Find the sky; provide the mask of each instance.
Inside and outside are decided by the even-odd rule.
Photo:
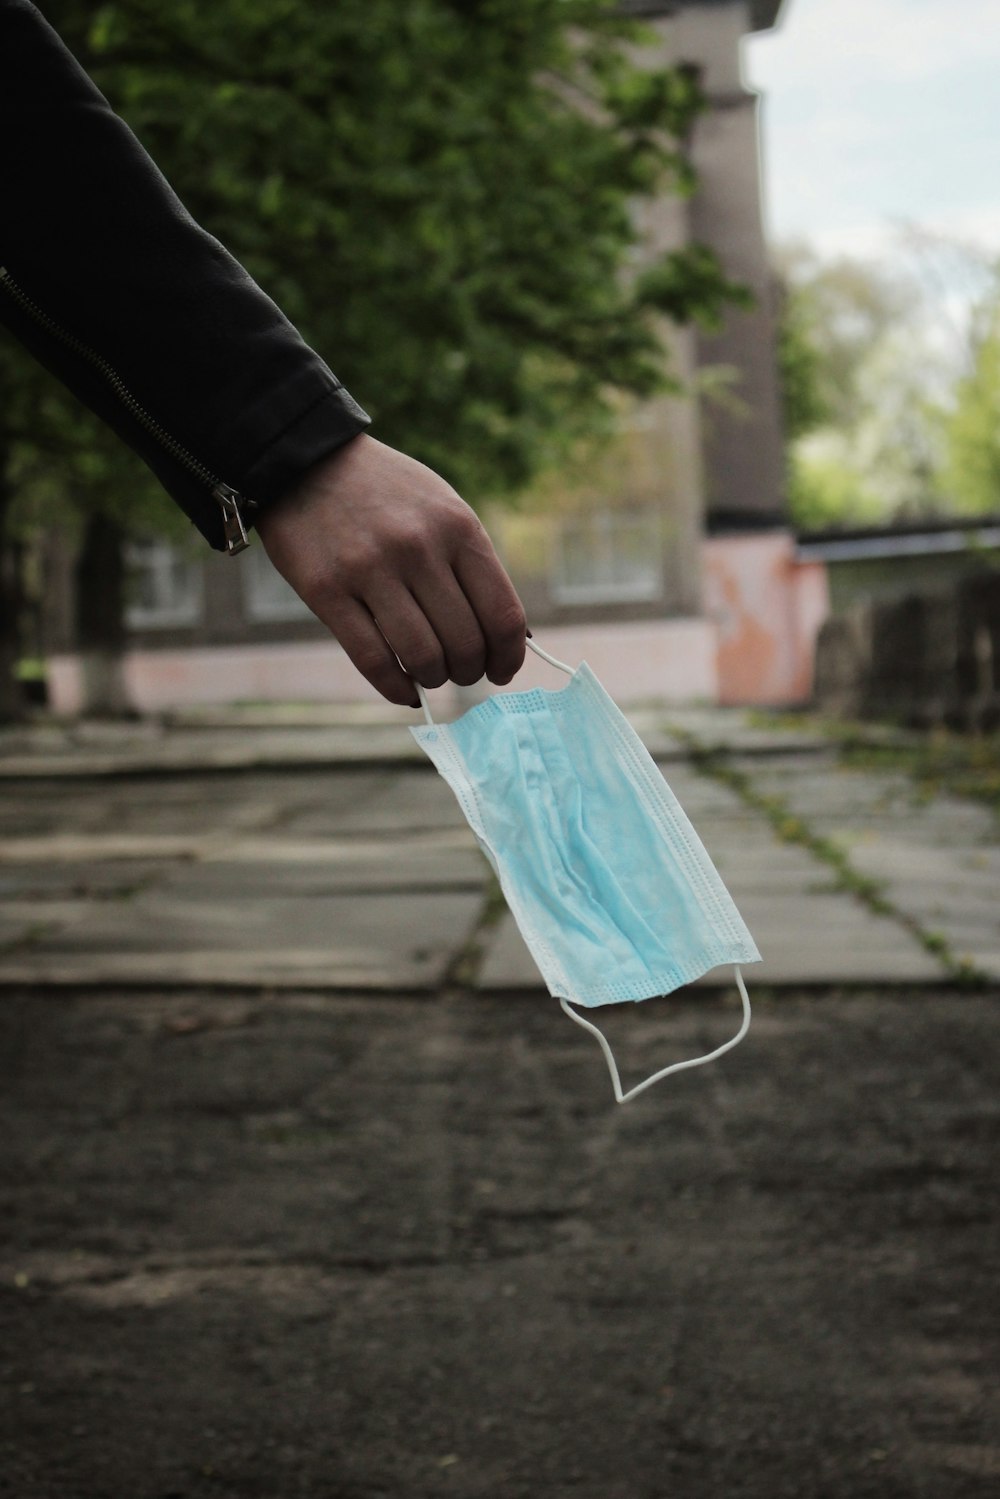
[[[945,233],[1000,256],[1000,0],[785,0],[781,26],[744,42],[743,70],[747,83],[764,94],[762,122],[766,221],[773,242],[806,239],[825,255],[888,256],[900,222]]]

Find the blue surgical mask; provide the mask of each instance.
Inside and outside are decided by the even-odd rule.
[[[669,1074],[713,1060],[743,1039],[750,1021],[749,1001],[738,964],[760,960],[757,948],[702,843],[634,730],[584,662],[575,672],[528,640],[534,652],[572,677],[565,689],[495,694],[449,725],[435,723],[421,688],[426,725],[410,731],[452,788],[480,846],[495,871],[510,910],[548,988],[569,1017],[597,1036],[608,1064],[617,1101],[624,1103]],[[614,1055],[599,1028],[575,1010],[664,996],[722,964],[733,964],[744,1013],[738,1034],[709,1054],[671,1064],[623,1094]]]

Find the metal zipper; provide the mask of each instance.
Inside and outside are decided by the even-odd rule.
[[[5,268],[0,265],[0,285],[17,305],[50,335],[85,361],[101,374],[119,401],[132,417],[164,450],[208,488],[221,509],[227,552],[233,556],[250,545],[243,514],[246,498],[219,479],[158,423],[136,398],[117,371],[99,354],[57,323],[28,296]]]

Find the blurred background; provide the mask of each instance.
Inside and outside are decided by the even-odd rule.
[[[1000,32],[994,0],[965,0],[960,17],[935,0],[832,7],[821,0],[547,5],[340,5],[318,17],[289,4],[79,6],[54,0],[49,15],[147,145],[194,213],[238,255],[373,414],[378,434],[438,467],[483,513],[537,626],[564,657],[615,664],[621,700],[824,706],[855,713],[887,708],[912,721],[987,726],[996,714],[998,270],[997,148],[990,87]],[[236,563],[208,554],[143,469],[7,341],[2,346],[3,705],[8,717],[44,703],[58,715],[154,712],[247,701],[365,702],[371,693],[256,546]]]

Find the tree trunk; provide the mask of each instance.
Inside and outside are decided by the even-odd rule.
[[[76,637],[81,669],[81,712],[84,716],[101,717],[131,716],[134,712],[125,684],[123,658],[126,637],[125,622],[125,568],[122,530],[118,523],[105,515],[98,513],[88,517],[75,569]]]
[[[21,619],[23,600],[23,588],[21,572],[22,549],[10,529],[10,512],[13,499],[7,476],[6,452],[0,435],[0,723],[24,718],[26,706],[23,691],[15,673],[21,654]]]

